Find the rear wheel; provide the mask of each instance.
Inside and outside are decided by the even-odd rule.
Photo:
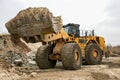
[[[86,46],[85,53],[85,63],[88,64],[92,65],[99,64],[101,63],[102,59],[102,50],[97,46],[99,45],[94,44],[90,44]]]
[[[36,56],[36,62],[37,64],[40,69],[47,69],[55,67],[56,63],[56,61],[55,60],[51,60],[49,59],[49,55],[52,54],[53,48],[53,46],[51,45],[43,45],[45,46],[41,46],[38,50]]]
[[[82,59],[80,47],[75,43],[68,43],[64,45],[62,49],[61,57],[63,65],[64,68],[70,70],[76,70],[81,68],[82,63]]]

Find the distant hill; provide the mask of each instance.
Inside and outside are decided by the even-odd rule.
[[[117,55],[120,56],[120,45],[116,46],[113,46],[112,49],[113,55]]]

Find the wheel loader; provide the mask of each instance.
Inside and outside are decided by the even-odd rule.
[[[83,62],[86,64],[93,65],[100,64],[102,60],[102,58],[105,54],[107,50],[106,51],[105,41],[103,37],[97,36],[94,35],[94,30],[92,31],[84,31],[80,30],[79,26],[80,26],[79,24],[71,23],[64,25],[62,24],[62,20],[60,16],[55,17],[47,8],[43,7],[38,7],[40,8],[28,8],[19,12],[16,16],[5,24],[10,34],[16,39],[21,39],[21,38],[28,43],[31,43],[42,42],[42,46],[39,47],[36,54],[36,60],[37,66],[41,69],[45,69],[54,68],[56,64],[57,61],[61,61],[63,65],[64,69],[73,70],[75,70],[80,69]]]

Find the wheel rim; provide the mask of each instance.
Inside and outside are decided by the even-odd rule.
[[[78,50],[76,49],[74,52],[74,58],[76,63],[79,64],[80,60],[80,55]]]
[[[98,52],[95,48],[92,52],[92,55],[96,60],[98,56]]]

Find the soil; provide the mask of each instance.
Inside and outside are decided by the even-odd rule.
[[[120,57],[111,57],[108,59],[103,59],[103,61],[101,65],[82,65],[81,69],[77,70],[64,70],[62,66],[61,62],[58,62],[55,68],[51,69],[40,69],[35,65],[30,66],[16,67],[9,64],[3,61],[0,61],[0,80],[120,80]]]
[[[120,57],[110,57],[109,59],[105,59],[104,57],[102,64],[100,65],[82,65],[82,68],[78,70],[64,70],[62,66],[61,62],[58,62],[56,67],[52,69],[38,69],[38,67],[37,66],[27,67],[26,68],[24,67],[19,68],[19,71],[18,68],[16,68],[17,70],[18,71],[22,73],[24,73],[28,76],[26,77],[19,78],[19,80],[120,80]]]
[[[27,61],[31,63],[31,64],[24,66],[16,66],[7,62],[5,62],[7,61],[3,59],[1,60],[0,58],[0,80],[120,80],[120,56],[119,52],[120,50],[119,50],[115,48],[113,54],[118,54],[115,56],[113,56],[106,59],[107,58],[103,58],[102,64],[100,65],[82,65],[81,69],[77,70],[65,70],[63,67],[61,62],[57,62],[57,64],[55,68],[51,69],[39,69],[36,65],[33,60],[35,59],[31,59],[31,61]],[[35,45],[31,44],[28,44],[32,50],[28,55],[30,57],[34,58],[34,56],[38,47],[42,44],[40,43],[36,43]],[[2,50],[0,54],[2,55],[0,56],[3,56],[2,53],[4,54],[7,52],[3,52],[7,50],[7,47],[6,50]],[[4,49],[6,48],[4,46],[1,46],[1,48]],[[3,39],[5,38],[1,38],[1,42]],[[2,43],[1,45],[3,45]],[[4,48],[2,48],[3,47],[4,47]]]

